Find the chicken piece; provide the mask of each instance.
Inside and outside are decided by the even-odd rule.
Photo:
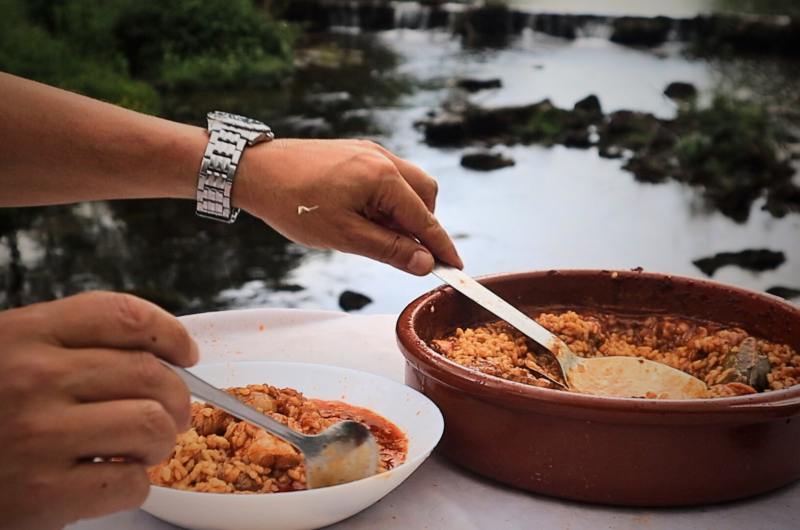
[[[724,360],[723,365],[725,369],[733,369],[722,383],[741,383],[750,386],[757,391],[762,391],[768,387],[767,375],[771,370],[771,365],[767,356],[763,354],[756,340],[749,336],[738,346],[738,351],[729,353]]]
[[[296,466],[302,463],[303,459],[301,454],[290,444],[270,434],[263,430],[259,429],[253,437],[251,442],[244,448],[243,452],[250,462],[257,464],[266,468],[279,469],[284,469]]]
[[[277,412],[277,400],[264,391],[256,388],[256,385],[252,385],[245,389],[250,392],[246,394],[241,392],[234,394],[240,401],[264,413],[273,412]]]
[[[200,436],[208,436],[212,434],[223,435],[226,431],[229,424],[235,419],[227,413],[209,404],[203,404],[195,402],[191,406],[192,426]]]

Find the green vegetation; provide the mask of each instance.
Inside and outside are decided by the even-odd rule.
[[[714,100],[711,106],[706,108],[690,107],[679,112],[676,122],[680,137],[677,147],[677,154],[682,167],[698,172],[706,178],[720,177],[742,171],[756,171],[774,165],[774,143],[776,136],[775,127],[764,106],[745,102],[737,102],[719,95]]]
[[[795,0],[715,0],[714,7],[715,11],[730,12],[781,15],[791,15],[796,16],[800,15],[800,3]]]
[[[274,86],[293,71],[292,46],[296,31],[285,23],[274,20],[266,11],[256,8],[250,0],[0,0],[0,70],[46,83],[147,113],[158,114],[160,110],[160,94],[201,89],[234,87],[259,88]]]
[[[519,132],[528,139],[541,141],[561,135],[565,129],[564,116],[567,111],[554,107],[552,107],[535,114],[521,129]]]

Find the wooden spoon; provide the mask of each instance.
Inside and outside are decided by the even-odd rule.
[[[657,362],[637,357],[619,356],[584,358],[575,355],[562,340],[459,269],[437,261],[432,272],[444,282],[508,323],[554,354],[561,368],[567,386],[570,391],[601,396],[624,397],[654,397],[676,399],[700,398],[709,397],[709,390],[705,383],[687,373]],[[537,372],[552,381],[550,376]]]

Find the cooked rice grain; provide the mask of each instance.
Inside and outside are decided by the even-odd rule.
[[[575,354],[584,357],[610,356],[615,355],[640,357],[662,363],[684,371],[707,382],[713,396],[722,397],[756,392],[751,386],[738,382],[724,383],[733,369],[724,367],[726,357],[739,351],[740,344],[750,336],[744,330],[672,317],[622,317],[611,313],[593,312],[580,315],[572,310],[561,313],[542,313],[534,320],[564,340]],[[533,371],[538,369],[558,381],[563,381],[558,363],[553,355],[529,340],[502,320],[473,328],[459,329],[447,337],[432,341],[431,348],[460,365],[508,380],[548,388],[560,388]],[[795,385],[800,381],[800,356],[790,346],[756,339],[759,350],[770,359],[771,371],[767,374],[768,390],[777,390]]]
[[[303,456],[289,444],[246,422],[239,421],[209,404],[192,403],[192,427],[177,437],[175,448],[169,458],[148,470],[151,484],[185,490],[216,493],[272,493],[306,489],[305,465]],[[336,403],[332,413],[324,403],[309,400],[293,389],[279,389],[266,385],[249,385],[245,387],[226,389],[227,392],[276,420],[304,434],[313,435],[344,419],[359,419],[362,412],[374,423],[365,422],[374,432],[379,431],[376,439],[381,450],[380,473],[404,462],[407,443],[399,429],[380,417],[358,408]]]

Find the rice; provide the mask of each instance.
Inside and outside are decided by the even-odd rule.
[[[175,447],[170,456],[159,464],[148,469],[151,484],[185,490],[215,493],[273,493],[306,489],[305,462],[302,454],[289,444],[244,421],[240,421],[210,404],[192,403],[192,427],[177,436]],[[372,412],[338,402],[326,402],[308,399],[294,389],[280,389],[267,385],[249,385],[245,387],[229,388],[226,392],[294,430],[309,435],[317,434],[339,421],[351,419],[365,423],[375,435],[380,451],[379,473],[403,463],[407,450],[407,442],[403,433],[394,425]]]
[[[566,311],[543,313],[533,319],[564,340],[575,354],[582,357],[610,356],[615,355],[640,357],[665,364],[688,373],[706,382],[713,397],[721,397],[783,389],[797,384],[800,379],[800,356],[790,346],[752,337],[742,329],[666,316],[624,317],[611,313]],[[556,380],[564,382],[559,366],[553,355],[504,322],[499,321],[472,328],[459,329],[446,337],[432,341],[431,347],[449,359],[468,368],[508,380],[548,388],[562,388],[534,372],[539,370]],[[769,360],[769,366],[764,378],[764,389],[743,378],[728,357],[739,354],[747,339],[757,347],[758,354]]]

